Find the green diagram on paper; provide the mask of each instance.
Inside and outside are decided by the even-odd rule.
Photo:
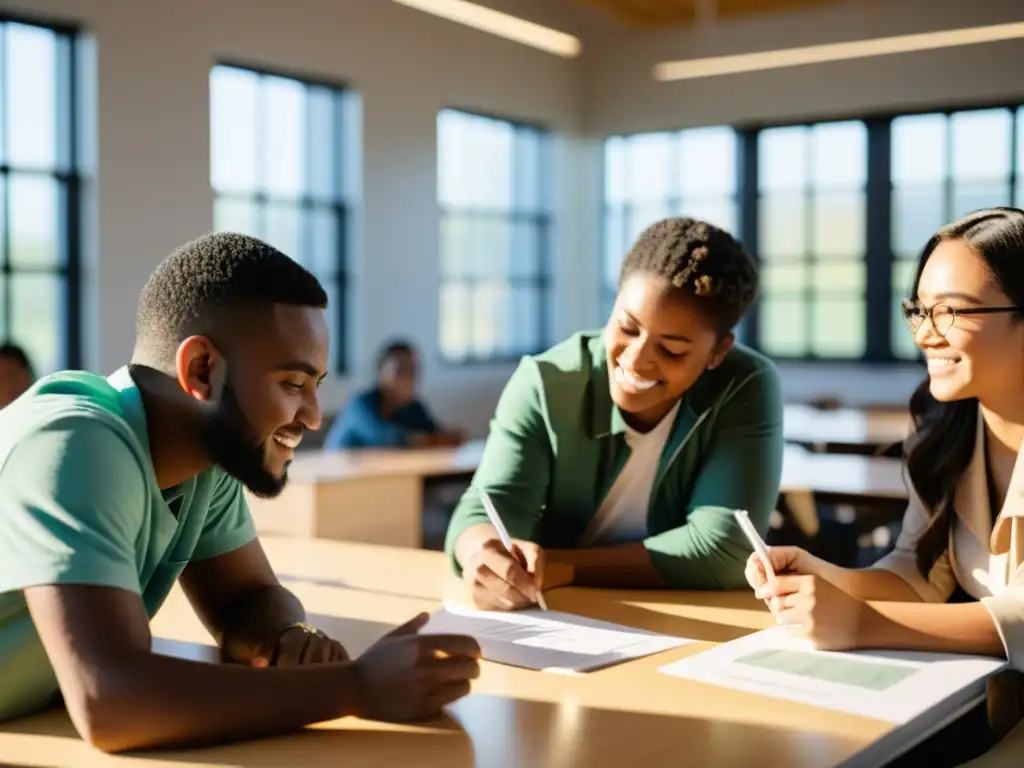
[[[823,654],[782,649],[762,649],[735,659],[735,662],[766,669],[829,682],[849,685],[871,690],[882,691],[903,681],[917,672],[916,668],[900,665],[855,660]]]

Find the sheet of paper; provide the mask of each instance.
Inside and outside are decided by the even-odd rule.
[[[780,698],[785,698],[831,709],[903,724],[952,697],[974,687],[983,692],[986,678],[1004,668],[1007,662],[998,658],[945,654],[870,651],[836,652],[818,651],[798,640],[784,627],[774,627],[721,645],[662,667],[659,671],[675,676]]]
[[[452,633],[471,635],[480,643],[484,658],[488,660],[531,669],[584,672],[667,650],[695,641],[640,630],[563,612],[532,609],[510,612],[477,611],[454,603],[446,603],[445,607],[433,613],[428,623],[420,632],[433,634]]]

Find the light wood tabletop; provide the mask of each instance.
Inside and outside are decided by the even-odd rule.
[[[78,738],[62,709],[0,725],[0,760],[26,766],[144,766],[148,768],[300,766],[486,766],[490,767],[666,765],[825,767],[879,762],[857,762],[856,755],[893,731],[888,723],[670,677],[656,671],[666,663],[771,624],[768,612],[749,592],[666,592],[612,591],[565,588],[546,593],[551,608],[702,641],[681,648],[587,674],[566,675],[532,671],[485,662],[472,693],[431,722],[397,725],[348,719],[329,722],[286,736],[192,750],[166,750],[112,757],[93,750]],[[458,596],[461,590],[440,553],[326,541],[266,538],[268,556],[285,583],[299,595],[314,621],[345,643],[352,655],[358,654],[384,632],[420,611],[437,609],[443,596]],[[212,661],[209,637],[177,588],[153,621],[160,652]]]

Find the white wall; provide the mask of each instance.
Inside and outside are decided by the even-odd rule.
[[[581,110],[578,61],[567,60],[486,35],[383,0],[35,0],[31,2],[0,2],[0,9],[82,24],[94,39],[97,54],[98,172],[93,189],[98,215],[93,257],[89,262],[86,331],[98,344],[87,352],[86,366],[106,372],[126,362],[132,349],[134,309],[138,291],[154,266],[175,247],[212,228],[209,152],[208,80],[210,67],[220,56],[346,81],[363,96],[363,205],[356,217],[360,244],[353,254],[349,346],[352,377],[324,386],[324,409],[335,409],[353,388],[367,383],[375,347],[392,333],[412,336],[423,348],[425,394],[440,414],[479,433],[484,430],[498,393],[512,366],[442,367],[438,352],[438,223],[436,199],[436,113],[443,106],[471,108],[545,124],[561,135],[558,253],[576,252],[582,217],[566,202],[575,199],[580,155],[573,139]],[[565,7],[541,0],[514,3],[538,20],[572,32]],[[583,302],[560,302],[557,333],[588,323],[592,309]],[[558,262],[556,289],[578,279],[573,260]]]
[[[651,67],[658,62],[1024,20],[1024,2],[1017,0],[849,0],[813,9],[718,21],[714,29],[699,31],[688,28],[652,31],[625,30],[620,26],[598,23],[601,29],[586,40],[583,59],[585,101],[583,120],[586,131],[596,136],[707,125],[770,122],[861,115],[873,112],[1017,101],[1024,103],[1024,40],[662,84],[651,77]],[[782,366],[787,396],[795,399],[836,392],[851,402],[887,402],[904,400],[924,375],[918,366],[871,367],[871,386],[865,386],[865,368],[851,365],[789,364]]]

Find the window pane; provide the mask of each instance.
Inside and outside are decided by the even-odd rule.
[[[248,199],[214,198],[214,230],[236,232],[260,238],[261,234],[259,223],[260,213],[258,204]]]
[[[1017,172],[1018,179],[1024,178],[1024,106],[1017,109],[1016,122],[1017,137],[1016,140],[1016,150]]]
[[[682,197],[701,196],[714,197],[731,195],[737,188],[737,161],[738,143],[735,131],[729,127],[708,127],[681,131],[680,137],[680,176]]]
[[[540,298],[536,287],[529,285],[512,287],[511,313],[508,322],[509,336],[512,340],[512,344],[506,353],[517,355],[535,353],[543,346],[540,325]]]
[[[759,202],[759,248],[761,257],[766,259],[779,258],[793,258],[803,256],[807,249],[806,230],[806,198],[802,195],[785,195],[779,194],[762,198]]]
[[[265,209],[264,239],[276,248],[303,265],[309,267],[308,256],[303,250],[301,209],[293,205],[268,204]]]
[[[36,274],[15,274],[10,277],[11,323],[10,333],[12,338],[25,346],[39,372],[51,372],[60,369],[62,357],[61,340],[63,328],[63,308],[67,302],[64,293],[64,278],[56,275]]]
[[[899,117],[893,120],[891,130],[891,174],[894,183],[909,182],[930,182],[943,180],[947,175],[947,120],[944,115],[932,114]]]
[[[9,179],[9,195],[11,246],[10,256],[11,264],[16,268],[55,268],[63,262],[58,235],[59,224],[65,217],[61,215],[59,201],[60,189],[56,180],[48,176],[10,174]]]
[[[302,193],[304,178],[306,106],[304,85],[296,80],[277,77],[264,77],[262,81],[261,104],[262,147],[261,154],[263,172],[262,187],[269,193],[276,196],[297,197]]]
[[[474,275],[504,280],[508,277],[511,267],[512,230],[510,222],[507,218],[489,217],[478,221],[475,233],[476,238],[473,242],[473,257],[476,264]]]
[[[309,242],[310,246],[307,259],[311,269],[316,275],[322,278],[335,275],[339,272],[338,223],[337,217],[333,209],[325,207],[310,208],[306,213],[306,219],[309,230]]]
[[[651,225],[667,217],[674,215],[676,211],[667,203],[657,204],[653,203],[644,206],[633,208],[630,215],[626,250],[628,251],[643,232]]]
[[[892,233],[892,248],[897,255],[903,257],[917,256],[932,235],[946,222],[945,207],[945,194],[943,186],[934,184],[898,187],[893,190]]]
[[[620,136],[615,136],[607,139],[604,144],[604,179],[605,201],[610,204],[625,202],[628,198],[626,163],[627,146],[626,139]]]
[[[821,297],[814,302],[812,349],[815,355],[823,357],[855,358],[863,356],[865,349],[865,302],[862,298],[839,299],[828,297]]]
[[[960,178],[991,180],[1008,178],[1011,164],[1011,146],[1012,112],[1003,109],[962,112],[952,115],[950,119],[950,127],[952,147],[953,177]]]
[[[764,293],[773,296],[786,296],[791,297],[804,294],[807,284],[807,265],[801,262],[780,264],[768,262],[761,266],[760,276]]]
[[[978,209],[987,207],[1009,205],[1011,201],[1011,191],[1008,182],[977,182],[973,183],[962,183],[954,185],[953,198],[953,209],[951,218],[955,219],[965,214]]]
[[[650,133],[630,137],[627,166],[629,196],[630,200],[641,202],[664,201],[677,195],[673,170],[675,134],[669,133]]]
[[[514,148],[515,208],[521,211],[538,211],[544,209],[541,182],[542,149],[540,137],[536,131],[526,128],[520,128],[516,131]]]
[[[257,156],[255,131],[258,122],[257,111],[258,76],[251,72],[233,67],[217,66],[212,69],[210,79],[211,141],[211,172],[213,188],[218,191],[251,192],[257,188],[256,176]]]
[[[5,27],[5,77],[7,158],[10,166],[29,168],[54,168],[57,160],[57,37],[52,30],[9,22]]]
[[[504,352],[510,345],[510,330],[505,326],[504,319],[509,315],[510,291],[508,284],[491,282],[477,285],[472,295],[472,319],[473,329],[472,352],[476,358],[488,358]]]
[[[849,194],[843,193],[819,193],[813,199],[814,223],[814,253],[820,257],[837,257],[859,255],[865,252],[866,226],[866,196],[862,193]]]
[[[797,190],[805,188],[808,180],[808,170],[807,131],[803,126],[768,129],[760,132],[758,142],[759,186],[760,190]]]
[[[860,296],[865,292],[866,278],[866,266],[862,260],[841,262],[821,262],[813,265],[813,279],[816,293],[824,297]]]
[[[538,277],[541,272],[542,227],[536,220],[521,220],[513,223],[511,231],[511,257],[508,274],[514,278],[531,277]]]
[[[307,87],[307,100],[309,139],[305,161],[307,184],[306,192],[312,197],[327,202],[333,202],[341,197],[335,177],[337,166],[336,149],[339,142],[339,126],[337,126],[337,106],[333,90],[328,87]]]
[[[900,358],[907,359],[916,359],[918,352],[912,335],[909,331],[900,313],[900,306],[903,299],[911,296],[913,292],[913,282],[916,271],[917,264],[916,260],[896,260],[892,266],[892,282],[893,290],[891,336],[893,354]]]
[[[801,299],[788,299],[766,296],[760,302],[760,325],[761,345],[766,354],[773,355],[798,357],[806,354],[808,343],[806,331],[807,304]]]
[[[442,274],[448,277],[468,277],[474,273],[474,267],[473,263],[475,222],[471,218],[455,215],[446,215],[441,218],[440,241],[441,262]]]
[[[605,220],[605,229],[603,246],[604,254],[604,265],[605,285],[611,287],[617,284],[620,269],[628,248],[625,231],[625,214],[618,209],[606,209]]]
[[[468,148],[463,140],[467,130],[461,115],[452,111],[444,110],[439,113],[437,122],[438,140],[438,196],[441,206],[452,206],[468,203],[471,198],[469,187],[468,153],[459,150]]]
[[[694,200],[684,200],[681,206],[681,215],[687,216],[706,221],[719,227],[736,236],[737,232],[737,207],[734,198],[722,198],[718,199]]]
[[[867,169],[867,130],[863,122],[856,121],[816,125],[813,129],[813,160],[814,184],[820,188],[862,187],[866,183]]]
[[[515,204],[513,197],[514,129],[510,124],[500,121],[471,116],[472,131],[469,135],[470,145],[461,149],[472,157],[472,198],[467,202],[471,205],[506,211],[514,210]]]
[[[441,321],[440,336],[441,353],[448,359],[461,360],[468,357],[473,323],[470,305],[470,294],[466,285],[462,283],[442,284],[440,314]]]

